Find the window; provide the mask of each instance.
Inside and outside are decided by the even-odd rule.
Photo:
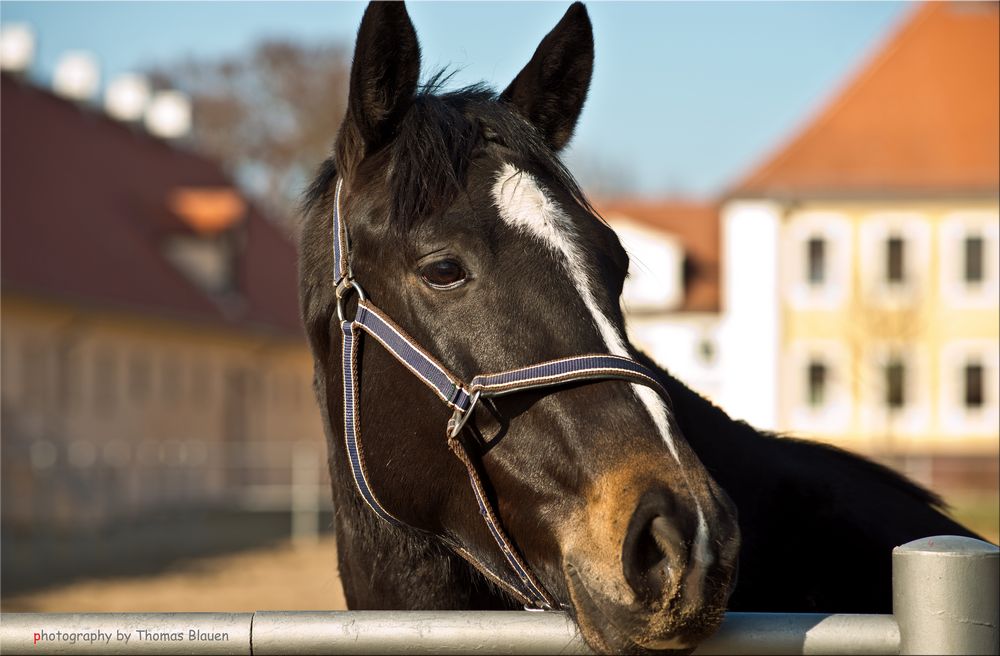
[[[151,383],[151,368],[149,360],[144,354],[134,354],[130,362],[129,369],[129,383],[132,399],[138,401],[146,399],[149,395]]]
[[[841,435],[849,431],[854,420],[854,403],[851,386],[846,384],[851,366],[851,351],[843,341],[834,339],[794,339],[789,342],[784,360],[781,364],[781,378],[791,384],[782,385],[779,403],[783,418],[782,422],[790,430],[811,435]]]
[[[81,380],[83,370],[82,355],[78,349],[70,347],[61,350],[59,356],[57,382],[59,399],[60,404],[64,409],[68,410],[80,403],[80,399],[84,385]]]
[[[955,436],[976,435],[985,438],[991,435],[994,442],[1000,429],[1000,345],[995,338],[981,337],[949,340],[943,343],[938,357],[939,369],[942,373],[939,379],[938,404],[939,422],[943,433]],[[959,253],[960,249],[955,247],[954,252]]]
[[[897,357],[892,357],[886,364],[884,369],[885,387],[885,404],[887,408],[895,410],[903,408],[906,404],[905,383],[906,385],[906,370],[904,362]]]
[[[116,399],[116,388],[117,384],[115,356],[111,348],[103,348],[96,354],[94,370],[95,387],[94,394],[95,407],[99,414],[107,416],[113,411]]]
[[[965,210],[953,212],[945,216],[939,226],[940,253],[939,276],[941,297],[944,305],[951,308],[970,308],[980,309],[995,308],[1000,291],[1000,255],[1000,216],[996,210],[984,211]],[[962,397],[959,392],[952,395],[956,402]],[[961,374],[955,379],[960,383]],[[961,365],[955,370],[961,372]]]
[[[964,368],[964,404],[967,409],[978,409],[983,407],[985,403],[984,384],[985,373],[983,364],[979,362],[968,362]]]
[[[887,282],[893,284],[902,284],[905,280],[905,243],[902,237],[895,235],[889,237],[886,241],[886,262],[885,277]]]
[[[984,238],[980,235],[969,235],[964,240],[964,279],[967,284],[977,284],[982,283],[985,279],[985,275]]]
[[[48,374],[48,354],[44,343],[40,339],[30,338],[24,341],[21,364],[22,382],[22,393],[24,397],[24,406],[31,408],[44,408],[47,392]]]
[[[807,369],[807,379],[808,401],[809,406],[813,408],[820,408],[826,404],[828,376],[828,368],[825,363],[815,360],[809,362]]]
[[[212,381],[210,367],[206,362],[199,360],[194,363],[190,370],[191,382],[189,393],[192,400],[197,407],[206,407],[211,403]]]
[[[900,309],[917,305],[925,299],[933,244],[932,231],[934,220],[930,214],[905,211],[887,211],[873,213],[863,216],[859,228],[861,291],[864,303],[882,309]],[[953,259],[958,260],[957,248]]]
[[[852,275],[853,220],[844,213],[814,210],[791,211],[781,235],[781,288],[786,301],[794,309],[814,309],[831,310],[841,307],[850,295]],[[792,373],[799,380],[802,376],[806,365],[804,360]]]
[[[807,242],[807,275],[809,284],[813,286],[821,286],[826,280],[826,241],[819,237],[810,237]]]
[[[175,355],[170,355],[163,361],[162,380],[162,389],[165,401],[170,404],[176,404],[181,397],[182,392],[181,387],[182,383],[181,378],[181,367]]]
[[[715,345],[710,338],[701,338],[698,343],[698,355],[701,361],[706,364],[712,364],[715,360],[716,352]]]

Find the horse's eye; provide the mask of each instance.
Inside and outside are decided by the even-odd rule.
[[[436,289],[452,289],[464,283],[466,279],[466,272],[456,260],[446,259],[429,263],[423,266],[420,271],[421,278],[430,286]]]

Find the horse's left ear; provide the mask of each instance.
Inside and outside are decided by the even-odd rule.
[[[570,139],[585,101],[592,75],[594,54],[592,29],[586,8],[577,1],[567,11],[563,18],[544,38],[530,61],[501,95],[499,99],[512,105],[539,130],[547,143],[555,151],[561,150]]]
[[[356,162],[385,145],[394,135],[400,121],[411,105],[417,88],[420,69],[420,50],[415,31],[403,2],[373,2],[368,5],[359,28],[350,77],[348,108],[341,145],[347,175]]]

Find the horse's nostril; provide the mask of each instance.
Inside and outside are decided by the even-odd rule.
[[[652,601],[674,592],[678,587],[688,560],[688,549],[677,521],[669,515],[665,495],[656,494],[651,499],[648,494],[639,505],[632,518],[626,536],[622,555],[625,578],[640,600]]]
[[[657,516],[650,525],[650,533],[654,541],[659,549],[668,560],[668,564],[672,561],[675,565],[680,564],[680,559],[683,555],[681,552],[684,543],[682,538],[672,523],[662,516]]]

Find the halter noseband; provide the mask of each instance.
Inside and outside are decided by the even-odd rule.
[[[590,354],[558,359],[498,373],[476,375],[467,386],[367,299],[351,271],[347,226],[340,213],[341,178],[336,185],[333,218],[334,266],[338,318],[341,322],[345,444],[355,485],[362,498],[378,517],[395,526],[406,526],[383,507],[370,486],[360,437],[358,379],[356,349],[361,330],[370,335],[454,411],[445,431],[448,446],[465,466],[481,514],[516,579],[495,573],[464,548],[445,537],[441,538],[457,553],[468,561],[489,579],[521,601],[527,609],[550,610],[560,606],[537,579],[506,532],[490,500],[467,445],[459,436],[480,398],[491,398],[538,388],[583,381],[622,380],[651,387],[667,399],[667,393],[648,368],[629,358],[608,354]],[[354,319],[346,319],[346,303],[352,292],[359,298]]]

